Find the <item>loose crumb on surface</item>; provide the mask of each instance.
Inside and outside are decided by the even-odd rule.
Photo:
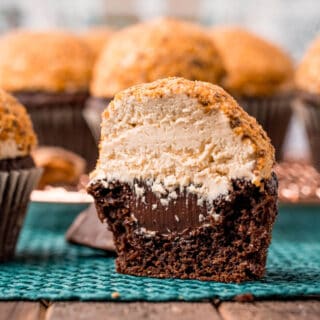
[[[112,299],[118,299],[120,296],[119,292],[116,291],[111,294]]]

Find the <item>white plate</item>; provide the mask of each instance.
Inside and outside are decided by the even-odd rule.
[[[84,191],[67,191],[66,189],[58,187],[57,188],[51,187],[49,189],[43,190],[34,190],[31,195],[31,201],[39,203],[51,203],[74,204],[88,204],[93,203],[93,197],[88,194]]]

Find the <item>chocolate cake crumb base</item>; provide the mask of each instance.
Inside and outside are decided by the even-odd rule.
[[[148,229],[145,224],[141,224],[143,213],[143,206],[137,204],[144,200],[136,196],[130,185],[116,181],[111,182],[97,181],[89,186],[88,191],[94,198],[100,220],[107,220],[109,227],[113,234],[118,257],[116,261],[116,268],[118,272],[132,275],[165,278],[173,278],[207,280],[226,282],[239,282],[258,279],[264,276],[267,252],[271,239],[272,228],[277,212],[277,179],[274,173],[269,180],[264,181],[263,188],[259,188],[248,181],[238,179],[233,181],[233,191],[226,197],[219,197],[211,203],[215,215],[210,214],[208,209],[204,217],[196,222],[195,216],[199,216],[199,210],[194,205],[187,215],[180,215],[182,219],[188,219],[194,222],[182,230],[168,225],[167,233]],[[186,202],[185,196],[193,196],[185,192],[178,195],[177,202]],[[165,207],[157,206],[156,212],[159,217],[165,211]],[[146,188],[146,195],[151,191]],[[174,211],[170,214],[180,214]]]

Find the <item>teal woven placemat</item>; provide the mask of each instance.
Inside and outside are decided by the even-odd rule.
[[[115,299],[128,301],[139,300],[156,301],[179,300],[200,300],[208,298],[218,298],[224,300],[232,299],[237,295],[250,292],[257,298],[279,297],[284,298],[320,294],[320,209],[316,207],[282,207],[274,231],[273,241],[269,253],[266,277],[260,281],[244,283],[239,285],[197,281],[172,279],[164,280],[122,275],[116,273],[114,267],[114,257],[104,252],[66,243],[64,239],[64,233],[78,212],[83,208],[79,206],[47,205],[33,204],[30,208],[19,242],[17,256],[15,260],[9,263],[0,265],[0,299],[25,299],[34,300],[39,299],[62,300],[111,300]]]

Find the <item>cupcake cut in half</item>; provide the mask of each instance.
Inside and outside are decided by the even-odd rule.
[[[36,168],[30,153],[37,143],[37,139],[33,129],[31,121],[24,107],[14,98],[4,91],[0,89],[0,261],[5,261],[9,259],[13,256],[20,229],[24,219],[31,192],[37,184],[41,174],[41,170]]]
[[[88,89],[92,70],[93,56],[86,44],[75,35],[61,31],[52,31],[42,32],[23,30],[17,30],[0,37],[0,87],[12,93],[27,109],[32,119],[34,127],[39,139],[39,144],[64,147],[87,158],[92,166],[97,153],[93,137],[82,115],[84,104],[88,96]]]
[[[266,134],[256,121],[240,108],[234,99],[219,87],[208,83],[177,78],[167,78],[151,83],[134,86],[117,94],[103,115],[99,160],[88,187],[88,191],[94,198],[100,219],[107,222],[113,234],[118,255],[116,262],[118,272],[141,276],[168,277],[236,282],[261,278],[264,274],[267,251],[271,238],[271,231],[277,212],[277,181],[272,169],[274,161],[274,150]]]
[[[291,107],[294,69],[290,56],[277,46],[244,29],[237,27],[214,27],[209,32],[221,56],[225,70],[225,74],[221,83],[222,87],[235,96],[235,97],[240,104],[248,113],[256,118],[266,131],[275,147],[277,160],[283,159],[283,149],[285,138],[292,113]]]
[[[101,114],[103,110],[118,91],[137,84],[154,81],[158,79],[173,76],[178,76],[193,80],[200,80],[215,83],[219,82],[223,74],[222,62],[216,49],[210,38],[202,28],[194,24],[170,18],[160,18],[146,22],[134,25],[115,33],[104,49],[94,68],[92,81],[90,87],[91,98],[88,103],[88,120],[91,124],[97,138],[100,134]]]
[[[313,41],[313,42],[308,49],[299,65],[298,65],[295,76],[296,85],[298,90],[298,104],[296,104],[296,109],[299,116],[306,128],[309,139],[311,149],[311,153],[314,165],[320,172],[320,36]]]

